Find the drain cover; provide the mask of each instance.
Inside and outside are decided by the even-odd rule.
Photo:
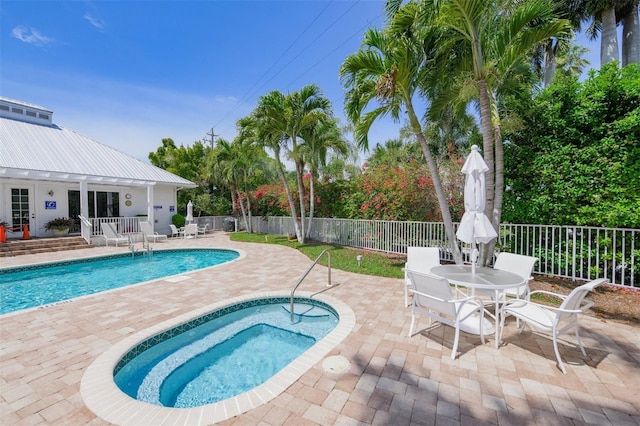
[[[329,373],[342,373],[346,371],[349,367],[350,363],[345,357],[341,356],[331,356],[324,359],[322,365],[325,371]]]

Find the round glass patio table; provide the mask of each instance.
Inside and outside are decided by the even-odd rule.
[[[469,288],[474,292],[479,289],[488,292],[493,291],[495,303],[495,315],[491,315],[495,320],[495,347],[498,348],[499,342],[500,302],[502,299],[502,295],[506,290],[518,288],[526,283],[526,278],[511,272],[485,267],[476,267],[473,273],[471,265],[444,265],[431,268],[431,273],[438,276],[447,279],[452,285],[460,285]]]

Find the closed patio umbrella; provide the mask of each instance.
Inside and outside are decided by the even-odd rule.
[[[190,200],[187,205],[187,211],[186,220],[189,224],[190,223],[193,221],[193,205],[191,200]]]
[[[488,171],[488,167],[480,153],[478,145],[472,145],[470,154],[463,165],[462,171],[466,176],[464,191],[464,200],[465,210],[456,234],[458,239],[464,242],[472,245],[471,261],[474,274],[478,253],[476,244],[489,242],[498,235],[484,212],[486,201],[485,172]]]

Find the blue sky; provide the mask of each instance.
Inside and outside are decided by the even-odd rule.
[[[54,122],[144,161],[168,137],[185,146],[206,138],[213,126],[215,134],[230,140],[236,135],[235,122],[249,114],[260,96],[272,90],[288,93],[311,83],[317,84],[333,104],[336,115],[346,124],[343,112],[343,89],[338,76],[339,67],[347,55],[357,51],[366,28],[383,26],[384,1],[311,1],[25,1],[3,0],[0,6],[0,95],[40,105],[53,111]],[[396,137],[401,124],[386,121],[375,125],[370,135],[370,147]],[[588,58],[593,66],[599,66],[598,46],[581,39],[579,43],[593,50]]]

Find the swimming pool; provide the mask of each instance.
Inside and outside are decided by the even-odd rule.
[[[217,265],[238,259],[239,255],[238,251],[222,249],[169,249],[150,252],[127,253],[26,266],[0,269],[0,314],[46,305],[82,296],[118,288]]]
[[[167,407],[189,408],[217,402],[250,390],[266,381],[328,334],[338,324],[338,317],[335,311],[327,304],[311,299],[296,298],[294,323],[291,323],[288,298],[268,298],[233,305],[200,317],[141,342],[125,355],[115,368],[114,378],[120,389],[134,399]]]
[[[116,384],[113,373],[123,366],[128,355],[140,350],[157,340],[162,341],[166,340],[164,333],[174,333],[174,330],[218,312],[222,313],[239,304],[256,305],[258,300],[277,298],[288,301],[288,293],[268,292],[240,296],[207,306],[162,322],[145,330],[136,333],[110,346],[86,369],[81,381],[80,392],[83,400],[89,409],[101,419],[114,424],[183,424],[206,425],[227,420],[267,403],[281,394],[317,363],[321,362],[327,374],[336,374],[328,367],[336,356],[326,356],[333,350],[351,333],[356,323],[355,315],[349,306],[340,300],[327,295],[301,291],[296,294],[296,298],[309,298],[328,305],[339,317],[338,323],[334,329],[264,383],[238,395],[216,402],[191,408],[174,408],[151,404],[134,399],[122,391]]]

